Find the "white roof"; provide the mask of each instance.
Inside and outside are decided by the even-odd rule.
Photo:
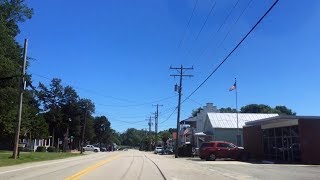
[[[213,128],[237,128],[237,113],[208,113],[208,116]],[[246,122],[259,120],[274,117],[279,115],[277,114],[269,114],[249,113],[238,113],[238,122],[239,128],[240,128],[244,127]]]

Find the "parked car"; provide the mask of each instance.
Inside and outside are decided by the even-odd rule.
[[[229,142],[221,141],[212,141],[210,142],[206,142],[202,144],[199,151],[199,155],[200,159],[212,160],[216,160],[218,158],[229,158],[237,160],[245,160],[247,159],[247,155],[243,147],[238,147],[235,145]]]
[[[174,152],[173,147],[168,147],[164,149],[164,154],[173,154]]]
[[[154,153],[156,154],[160,153],[158,154],[163,153],[164,150],[163,147],[157,147],[154,149]]]
[[[100,150],[100,148],[98,147],[93,146],[95,145],[88,145],[84,147],[83,148],[84,151],[88,151],[99,152]]]

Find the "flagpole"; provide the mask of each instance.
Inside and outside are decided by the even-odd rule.
[[[235,77],[235,83],[236,87],[235,85],[236,93],[235,91],[236,95],[236,109],[237,123],[237,144],[239,147],[240,143],[240,136],[239,127],[238,112],[238,90],[237,92],[238,87],[237,83],[237,79]]]

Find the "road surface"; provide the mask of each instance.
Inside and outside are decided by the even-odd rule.
[[[135,150],[127,151],[105,152],[93,153],[84,156],[58,160],[23,164],[14,166],[0,167],[0,180],[4,179],[7,180],[11,179],[16,180],[26,179],[39,180],[64,179],[69,180],[76,179],[87,180],[92,179],[97,180],[102,179],[117,180],[185,180],[238,179],[318,179],[320,176],[320,166],[288,165],[260,164],[255,164],[232,161],[201,161],[197,158],[182,158],[176,159],[171,155],[156,155],[149,152],[142,152]]]

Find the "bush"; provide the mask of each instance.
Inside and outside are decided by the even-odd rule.
[[[46,152],[46,150],[47,150],[45,146],[38,146],[36,150],[36,152]]]
[[[47,151],[50,152],[57,152],[57,149],[53,146],[51,146],[47,148]]]

